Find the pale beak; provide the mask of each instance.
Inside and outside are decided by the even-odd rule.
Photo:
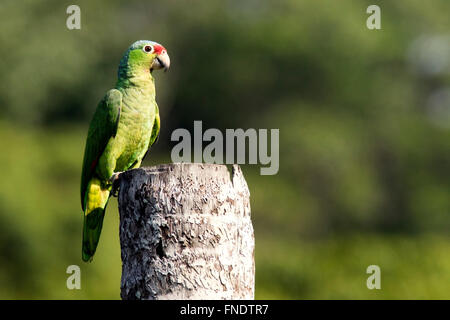
[[[150,69],[151,71],[157,69],[164,69],[164,71],[167,71],[169,69],[170,65],[170,59],[166,51],[164,50],[155,58],[152,64]]]

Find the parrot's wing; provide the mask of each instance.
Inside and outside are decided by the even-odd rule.
[[[156,106],[156,111],[155,120],[153,125],[152,132],[149,144],[149,148],[158,140],[160,131],[160,120],[159,109],[157,105]]]
[[[159,109],[157,105],[155,104],[156,105],[156,109],[155,118],[150,139],[147,150],[142,159],[143,160],[147,155],[152,145],[158,141],[160,132],[160,120]]]
[[[100,102],[95,112],[89,128],[86,144],[82,169],[81,186],[81,200],[83,212],[85,209],[85,195],[88,184],[94,173],[99,159],[103,152],[110,138],[115,136],[119,121],[122,104],[122,93],[116,89],[111,89]]]

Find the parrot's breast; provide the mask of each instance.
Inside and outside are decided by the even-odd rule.
[[[119,137],[118,142],[121,152],[117,160],[115,171],[125,171],[137,161],[141,160],[147,150],[149,143],[155,118],[156,109],[154,100],[150,99],[141,99],[141,101],[136,101],[128,102],[124,99],[116,137]]]

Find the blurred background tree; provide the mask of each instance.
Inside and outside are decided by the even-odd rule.
[[[280,172],[274,176],[259,176],[259,166],[243,166],[252,196],[252,213],[256,236],[256,298],[450,298],[450,245],[448,233],[450,226],[450,43],[449,0],[376,1],[381,8],[382,30],[368,30],[366,9],[373,1],[293,0],[271,1],[76,1],[81,9],[81,30],[67,30],[66,25],[68,1],[21,1],[3,0],[0,4],[0,168],[0,298],[65,299],[77,298],[118,299],[121,269],[116,199],[110,202],[100,245],[93,264],[82,264],[80,255],[82,215],[79,200],[79,180],[86,133],[90,118],[105,91],[114,86],[119,59],[129,44],[139,39],[156,40],[167,48],[172,60],[170,73],[156,75],[157,97],[162,119],[162,135],[144,165],[170,162],[170,133],[179,126],[192,130],[194,120],[203,120],[203,128],[280,128]],[[66,267],[72,264],[80,264],[82,272],[82,290],[69,291],[66,287]],[[382,290],[367,290],[365,269],[372,264],[380,265],[382,274]]]

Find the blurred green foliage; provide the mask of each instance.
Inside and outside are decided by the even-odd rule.
[[[450,23],[448,17],[450,2],[446,0],[376,1],[381,7],[382,30],[372,31],[366,28],[366,8],[372,1],[294,0],[270,1],[75,1],[81,8],[82,30],[67,30],[66,9],[73,1],[21,1],[3,0],[0,4],[0,145],[0,298],[64,299],[81,298],[102,299],[119,297],[121,269],[116,199],[110,202],[100,245],[93,264],[82,264],[80,254],[82,214],[79,202],[79,183],[85,136],[91,115],[103,93],[115,84],[118,61],[129,44],[138,39],[148,39],[160,42],[168,49],[172,62],[170,73],[156,73],[157,93],[162,119],[162,136],[144,165],[170,162],[170,133],[181,126],[192,131],[194,120],[203,120],[203,128],[280,128],[280,170],[277,176],[260,176],[258,166],[243,166],[252,196],[252,213],[256,237],[256,298],[326,298],[450,298],[450,244],[448,234],[450,226]],[[65,270],[71,263],[82,267],[82,290],[67,291]],[[382,272],[382,290],[367,290],[365,269],[372,264],[380,265]]]

